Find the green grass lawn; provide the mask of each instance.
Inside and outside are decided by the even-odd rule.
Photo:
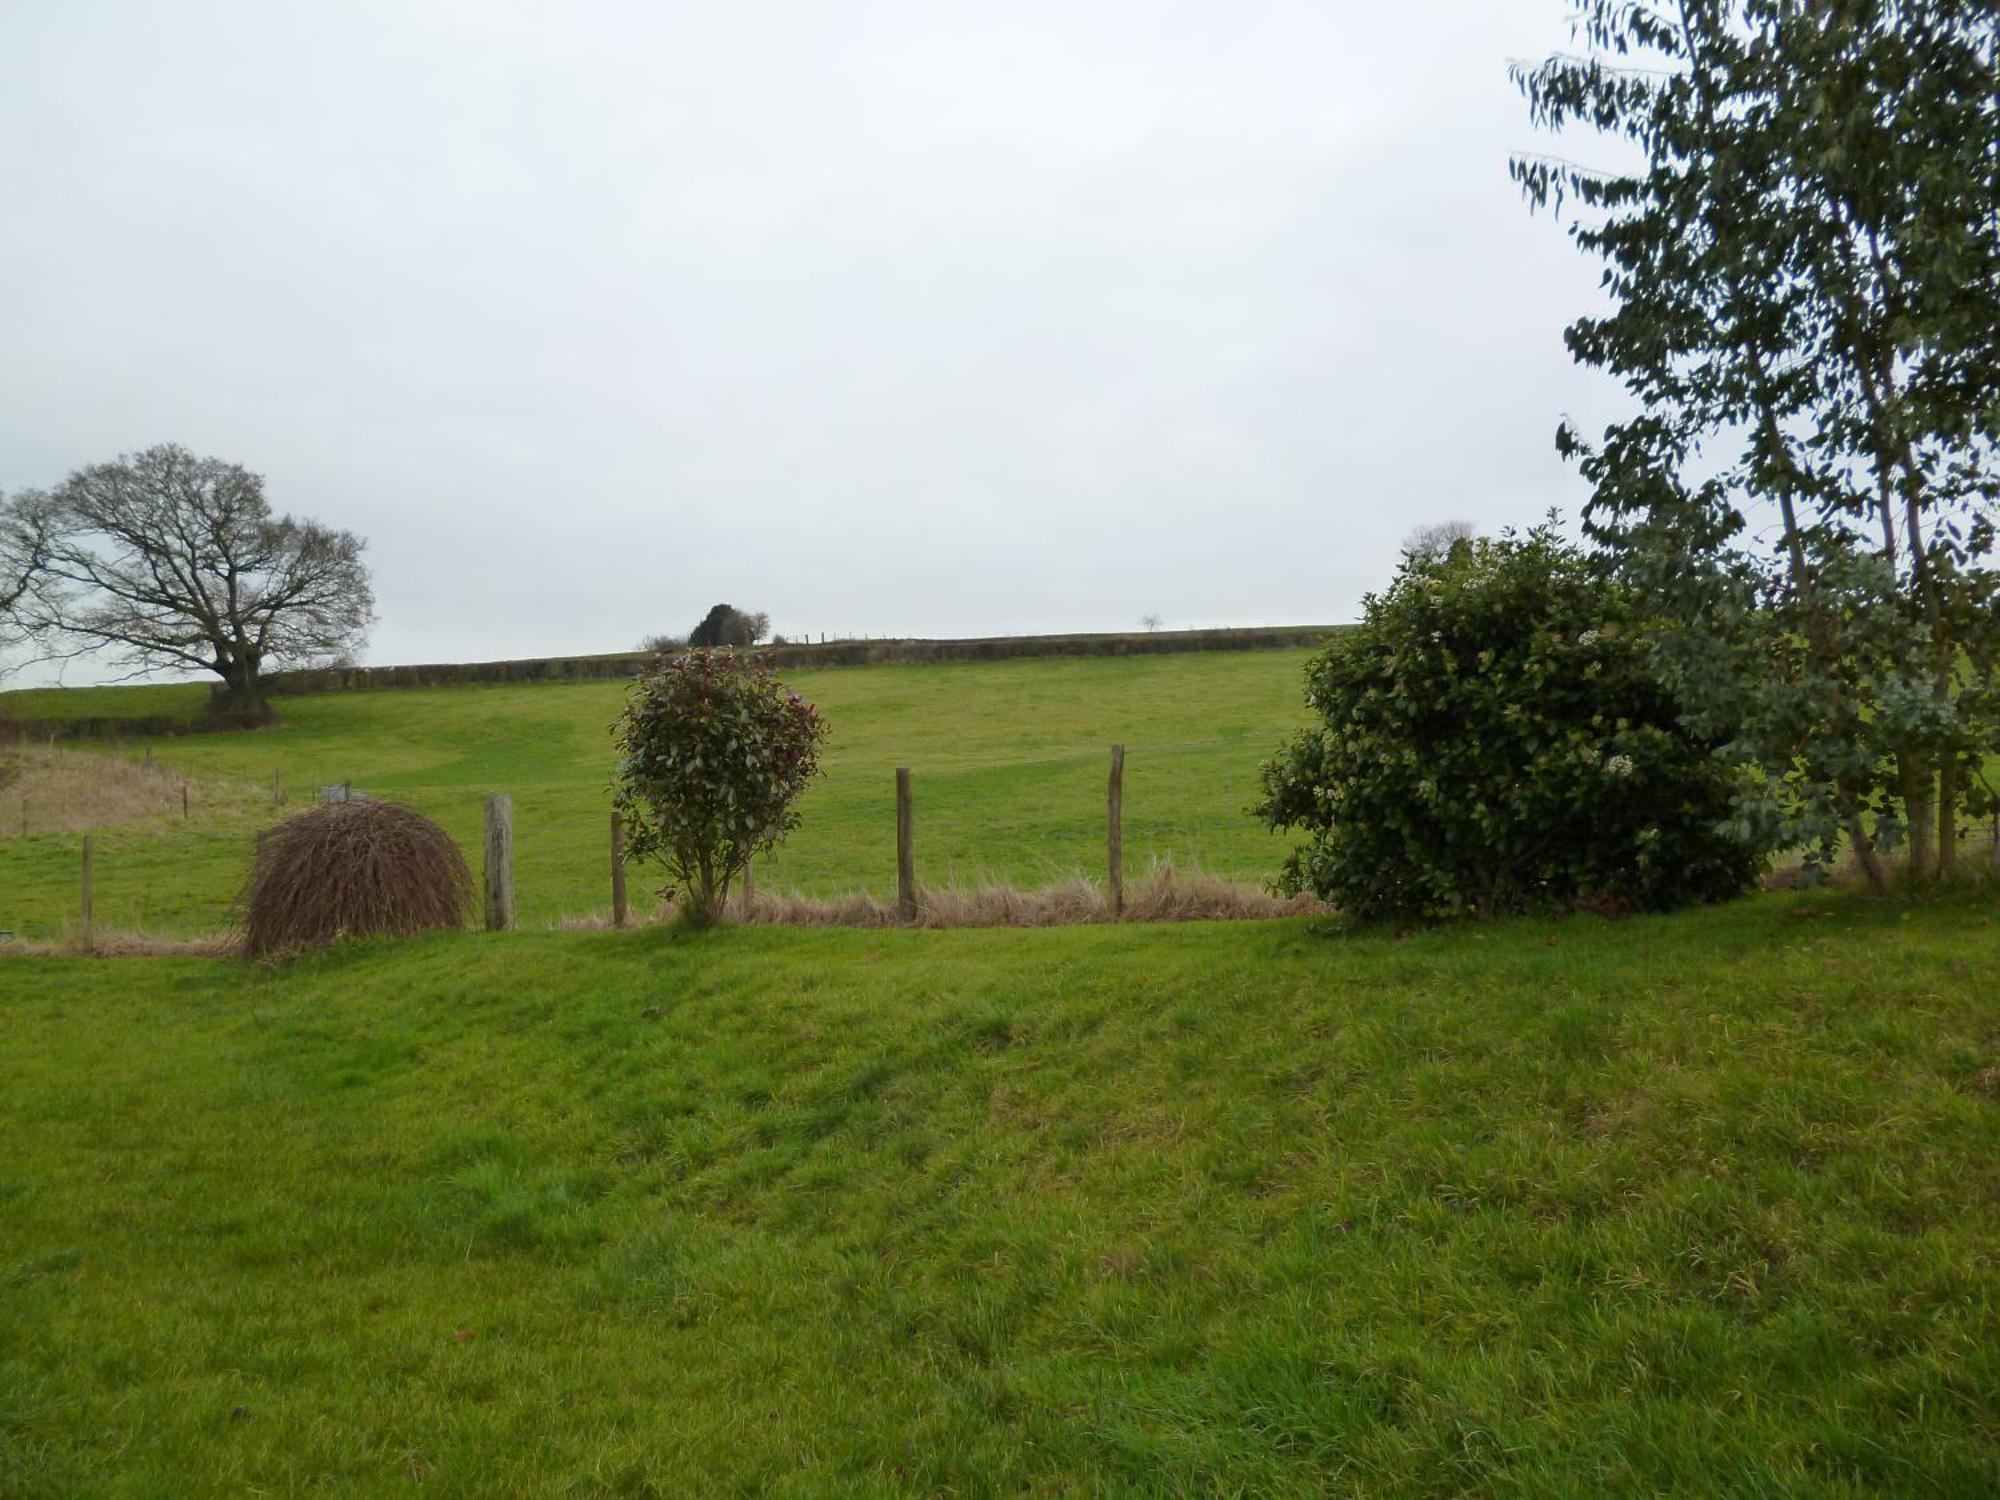
[[[1906,908],[1771,895],[1677,918],[1516,922],[1411,937],[1329,937],[1307,922],[975,932],[528,933],[366,944],[273,971],[213,960],[0,960],[0,1495],[374,1494],[1992,1495],[2000,1484],[2000,935],[1990,898]]]
[[[1034,886],[1079,870],[1101,875],[1109,745],[1128,744],[1125,806],[1128,871],[1139,872],[1156,856],[1255,881],[1275,872],[1285,847],[1245,811],[1257,793],[1256,767],[1304,717],[1301,650],[800,671],[787,679],[822,706],[832,727],[824,777],[803,800],[804,826],[759,875],[767,888],[795,888],[818,895],[894,890],[894,767],[914,769],[919,876],[931,884],[1000,880]],[[281,699],[279,728],[150,741],[157,756],[196,777],[195,817],[183,828],[107,831],[97,837],[97,920],[101,926],[181,935],[221,927],[253,848],[258,819],[202,816],[200,785],[209,777],[267,786],[279,774],[296,806],[322,786],[346,781],[439,818],[476,860],[483,795],[502,790],[515,798],[518,907],[523,922],[540,924],[607,906],[610,731],[628,684],[610,682],[392,690]],[[76,916],[76,838],[33,833],[25,837],[0,815],[0,926],[34,937],[56,936]],[[120,713],[116,692],[161,693],[151,689],[88,689],[90,713]],[[148,742],[134,741],[115,753],[138,756]]]

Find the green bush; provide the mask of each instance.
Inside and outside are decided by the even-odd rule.
[[[1366,598],[1363,624],[1332,642],[1308,667],[1308,702],[1321,722],[1263,767],[1264,797],[1257,810],[1271,828],[1307,830],[1312,837],[1287,862],[1279,883],[1289,891],[1309,890],[1356,918],[1410,920],[1590,905],[1614,909],[1660,909],[1739,895],[1756,881],[1765,858],[1729,832],[1735,777],[1709,744],[1680,728],[1677,706],[1649,670],[1637,601],[1544,527],[1521,537],[1459,541],[1446,552],[1411,556],[1386,592]]]
[[[756,852],[775,846],[799,821],[794,800],[818,770],[818,749],[827,729],[815,707],[779,683],[767,666],[727,651],[701,650],[659,660],[635,683],[615,732],[621,759],[613,782],[614,803],[627,820],[629,858],[661,860],[674,881],[663,894],[681,893],[683,917],[694,925],[707,925],[720,914],[730,884]]]

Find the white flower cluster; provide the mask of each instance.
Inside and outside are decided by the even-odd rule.
[[[1607,758],[1605,765],[1606,772],[1613,777],[1629,777],[1635,771],[1635,763],[1629,755],[1615,754]]]

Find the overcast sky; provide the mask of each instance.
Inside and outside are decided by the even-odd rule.
[[[987,3],[247,4],[18,1],[0,8],[0,490],[56,484],[74,467],[168,439],[262,472],[273,504],[365,535],[380,597],[369,661],[453,660],[627,649],[646,631],[687,629],[717,599],[768,611],[779,631],[941,635],[1243,623],[1343,621],[1391,570],[1401,537],[1418,522],[1526,523],[1583,493],[1551,447],[1559,415],[1608,416],[1616,393],[1566,358],[1560,328],[1595,302],[1596,272],[1508,183],[1508,152],[1540,148],[1505,66],[1565,44],[1566,0]]]

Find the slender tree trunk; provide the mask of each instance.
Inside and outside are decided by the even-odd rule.
[[[699,856],[695,876],[687,893],[689,909],[687,915],[691,927],[704,928],[714,924],[720,909],[720,898],[717,888],[715,865],[712,851],[703,850]]]
[[[1907,873],[1913,881],[1926,882],[1935,874],[1933,835],[1937,810],[1933,773],[1923,754],[1914,748],[1898,751],[1898,772],[1908,830],[1908,850]]]
[[[1937,811],[1937,875],[1940,880],[1948,880],[1955,872],[1957,864],[1957,806],[1961,794],[1959,770],[1955,756],[1947,752],[1940,765],[1938,775],[1939,789]]]
[[[1828,634],[1822,606],[1805,552],[1793,498],[1789,491],[1780,487],[1776,492],[1783,522],[1788,564],[1806,616],[1808,640],[1833,689],[1832,707],[1839,712],[1845,696],[1840,692],[1836,650]],[[1842,778],[1837,784],[1841,812],[1855,856],[1877,894],[1888,894],[1890,887],[1888,874],[1861,817],[1859,789],[1849,778]],[[1789,464],[1789,455],[1770,403],[1760,398],[1761,418],[1771,450]],[[1760,382],[1764,374],[1760,362],[1756,369]]]
[[[1938,560],[1922,531],[1921,499],[1925,478],[1908,437],[1900,432],[1893,434],[1903,480],[1906,534],[1912,565],[1912,583],[1932,632],[1932,692],[1948,715],[1953,708],[1956,650],[1946,623]],[[1962,791],[1953,755],[1948,748],[1939,756],[1934,803],[1925,810],[1926,844],[1931,823],[1935,825],[1935,866],[1920,865],[1921,876],[1947,878],[1956,865],[1957,804]],[[1870,382],[1871,413],[1879,423],[1886,418],[1886,406]],[[1879,367],[1879,376],[1886,385],[1894,373],[1885,354]],[[1909,811],[1914,823],[1918,813],[1913,806]],[[1926,767],[1926,791],[1931,778]]]
[[[1851,848],[1871,886],[1878,894],[1886,894],[1890,888],[1889,876],[1868,830],[1859,816],[1851,812],[1846,815],[1846,826]]]

